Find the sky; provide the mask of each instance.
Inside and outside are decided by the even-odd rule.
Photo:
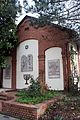
[[[18,25],[23,18],[27,15],[32,16],[36,16],[30,13],[26,14],[23,8],[22,11],[22,15],[20,15],[17,19],[16,24]],[[28,0],[29,5],[33,4],[32,3],[32,0]],[[20,0],[21,5],[23,6],[23,0]]]
[[[22,10],[22,15],[20,15],[17,19],[16,24],[18,25],[20,22],[26,15],[33,16],[33,17],[37,15],[35,13],[34,15],[30,13],[26,14],[23,8]],[[32,0],[27,0],[30,6],[31,5],[33,4]],[[70,2],[66,3],[66,7],[68,8],[71,1],[71,0],[68,1]],[[21,5],[23,6],[23,0],[20,0]]]

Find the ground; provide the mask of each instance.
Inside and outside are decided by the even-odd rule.
[[[40,120],[80,120],[80,94],[79,94],[76,96],[66,95],[68,96],[64,95],[62,99],[61,99],[55,104],[49,107],[45,114],[45,115],[42,116]]]
[[[5,115],[0,114],[0,120],[18,120],[20,119],[15,118]]]
[[[67,93],[69,94],[66,94],[62,93],[62,96],[59,97],[61,97],[60,100],[58,100],[53,106],[53,104],[49,107],[45,113],[40,119],[41,120],[80,120],[80,93],[79,91],[78,95],[74,95]],[[0,115],[0,120],[17,120],[19,119],[12,118],[8,116],[2,115]],[[7,93],[11,96],[15,96],[16,92],[9,92]]]

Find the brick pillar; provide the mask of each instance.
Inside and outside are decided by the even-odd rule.
[[[14,89],[15,91],[16,87],[16,50],[14,50],[12,56],[12,89]]]
[[[63,77],[64,81],[64,90],[67,90],[68,85],[67,84],[67,71],[66,66],[67,68],[66,64],[66,60],[65,55],[62,54],[63,64],[63,75],[64,79]]]
[[[71,61],[69,48],[69,44],[68,42],[67,49],[67,73],[68,85],[68,92],[69,90],[70,82],[69,78],[71,74]]]
[[[44,83],[45,83],[45,56],[43,55],[39,55],[39,80]]]
[[[4,69],[0,68],[0,88],[4,87],[3,86],[3,70]]]
[[[79,74],[80,72],[80,50],[79,48],[78,56],[78,60],[79,70]]]
[[[69,79],[68,81],[69,77],[70,73],[71,73],[70,66],[70,59],[69,46],[67,42],[63,48],[62,56],[63,60],[63,68],[64,82],[64,88],[67,92],[69,88]]]

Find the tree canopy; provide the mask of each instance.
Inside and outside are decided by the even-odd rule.
[[[11,50],[12,49],[14,48],[17,42],[16,29],[15,18],[16,20],[17,14],[17,13],[21,11],[20,4],[18,0],[0,0],[0,66],[3,66],[4,62],[6,56],[10,54]]]
[[[38,16],[37,22],[40,24],[53,23],[61,25],[62,27],[66,27],[68,28],[78,30],[76,31],[80,32],[80,0],[31,0],[35,2],[31,5],[29,5],[27,0],[23,0],[24,6],[26,12],[37,13],[38,13],[39,17]]]

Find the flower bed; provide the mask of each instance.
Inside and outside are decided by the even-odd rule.
[[[3,101],[2,104],[2,112],[6,114],[10,115],[14,117],[17,117],[23,119],[34,120],[38,120],[43,113],[44,115],[44,113],[49,106],[50,105],[55,103],[59,98],[58,96],[60,96],[60,93],[58,94],[59,93],[51,90],[45,89],[45,87],[43,84],[41,87],[41,85],[38,80],[39,79],[33,80],[33,78],[31,78],[31,85],[27,88],[29,89],[23,89],[18,91],[16,95],[17,95],[17,99],[15,99],[8,101]]]
[[[46,100],[48,100],[60,95],[60,93],[56,91],[48,90],[44,93],[39,95],[35,95],[35,96],[32,94],[31,93],[28,95],[26,90],[24,90],[26,89],[22,90],[18,92],[17,93],[17,97],[16,102],[30,104],[37,104],[42,102]]]
[[[20,118],[21,119],[35,120],[39,120],[40,117],[43,113],[44,115],[44,113],[46,110],[50,105],[55,103],[59,98],[60,97],[55,97],[54,99],[46,101],[45,102],[33,105],[29,104],[21,104],[14,101],[3,101],[2,104],[2,113],[4,113],[11,116]]]

